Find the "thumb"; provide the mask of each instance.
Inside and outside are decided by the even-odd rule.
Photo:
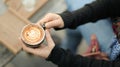
[[[48,46],[53,47],[55,46],[55,44],[48,30],[46,30],[46,40],[48,44]]]

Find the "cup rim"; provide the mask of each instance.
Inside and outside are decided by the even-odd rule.
[[[45,31],[42,26],[37,25],[33,23],[31,23],[26,25],[22,28],[21,35],[22,41],[27,45],[33,47],[39,45],[44,41],[45,35]],[[43,33],[43,35],[41,39],[37,42],[33,43],[30,43],[26,41],[23,35],[23,31],[26,30],[24,29],[30,25],[37,26],[41,29],[42,29]]]

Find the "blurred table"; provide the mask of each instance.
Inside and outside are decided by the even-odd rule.
[[[21,30],[23,27],[24,26],[29,23],[31,23],[29,21],[21,18],[19,14],[18,16],[17,13],[11,9],[9,7],[9,9],[5,11],[1,16],[0,14],[0,67],[3,67],[1,66],[5,64],[12,59],[20,50],[21,52],[21,46],[19,46],[20,43],[18,38],[19,38]]]
[[[34,13],[38,11],[36,10],[39,10],[44,4],[45,6],[45,2],[46,4],[48,0],[35,0],[36,2],[35,6],[34,4],[34,9],[31,11],[27,11],[23,5],[22,2],[24,0],[5,0],[5,2],[8,6],[9,7],[13,8],[15,10],[21,15],[25,18],[28,19],[33,15],[36,14]],[[30,4],[30,6],[31,6],[31,5]]]
[[[0,28],[1,26],[0,31],[0,67],[1,67],[5,65],[14,58],[17,53],[21,51],[21,47],[19,45],[19,41],[18,39],[20,35],[20,32],[24,25],[28,24],[29,22],[30,24],[29,20],[26,20],[29,18],[39,9],[48,1],[46,0],[37,0],[37,4],[35,5],[35,9],[33,11],[29,12],[26,11],[22,6],[20,2],[20,0],[5,0],[5,2],[8,6],[9,9],[7,9],[6,5],[1,1],[3,0],[0,0],[0,9],[1,7],[0,16]]]

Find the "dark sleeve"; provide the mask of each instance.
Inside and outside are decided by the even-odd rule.
[[[83,57],[78,55],[76,56],[72,54],[71,53],[64,50],[60,48],[55,46],[55,47],[52,51],[50,55],[47,59],[49,61],[51,61],[55,64],[59,66],[57,67],[120,67],[120,62],[113,62],[101,60],[97,60]]]
[[[120,7],[119,3],[120,5],[120,0],[97,0],[93,2],[93,3],[85,5],[84,7],[75,11],[71,12],[66,11],[59,15],[61,16],[63,20],[65,25],[64,28],[75,28],[80,25],[84,24],[88,22],[94,22],[100,19],[111,17],[113,17],[120,16]]]

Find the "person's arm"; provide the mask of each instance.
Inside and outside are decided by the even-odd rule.
[[[73,55],[72,53],[64,50],[58,47],[56,47],[54,42],[51,37],[50,33],[46,30],[45,33],[46,31],[46,39],[47,45],[43,44],[39,45],[41,46],[37,48],[32,48],[28,47],[23,43],[21,39],[20,40],[20,44],[21,42],[20,46],[22,46],[22,49],[27,52],[35,55],[39,57],[41,57],[50,61],[51,61],[56,64],[60,67],[120,67],[120,62],[113,62],[100,60],[90,59],[85,57]]]
[[[84,24],[88,22],[93,22],[98,20],[101,19],[109,17],[113,17],[120,16],[120,10],[119,3],[120,5],[120,0],[97,0],[93,2],[93,3],[85,5],[83,8],[72,12],[65,12],[61,14],[60,14],[64,22],[64,28],[75,28],[80,25]]]
[[[120,63],[118,62],[113,62],[101,60],[98,60],[90,58],[83,57],[79,55],[76,56],[76,55],[71,54],[71,53],[64,50],[60,48],[55,46],[51,53],[47,59],[49,61],[51,61],[55,64],[59,66],[57,67],[120,67]]]

